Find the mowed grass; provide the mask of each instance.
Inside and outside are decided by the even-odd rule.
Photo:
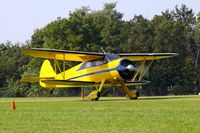
[[[29,133],[34,132],[46,132],[51,133],[74,132],[93,133],[97,132],[102,133],[106,132],[108,133],[112,132],[121,133],[131,133],[135,132],[144,133],[191,133],[193,132],[200,133],[200,96],[170,96],[168,97],[141,97],[137,100],[131,100],[119,97],[113,98],[102,98],[98,101],[81,100],[81,98],[74,98],[68,97],[64,98],[0,98],[0,133],[20,133],[24,132]],[[11,105],[12,99],[14,99],[16,104],[16,111],[11,110]]]

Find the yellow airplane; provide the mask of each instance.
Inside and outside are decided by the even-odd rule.
[[[46,49],[38,48],[34,48],[30,49],[23,49],[22,53],[29,56],[41,58],[45,58],[40,70],[40,74],[39,77],[25,77],[21,79],[21,82],[39,82],[40,86],[46,88],[56,88],[79,87],[93,87],[97,88],[89,93],[88,99],[97,101],[101,95],[102,89],[105,86],[114,86],[119,87],[125,92],[127,97],[131,99],[138,99],[138,94],[137,90],[129,90],[127,86],[140,85],[145,84],[150,82],[148,81],[142,80],[145,74],[154,61],[160,59],[171,57],[177,55],[176,53],[137,53],[129,54],[131,53],[117,54],[98,53],[92,52],[72,51],[66,50]],[[66,65],[65,61],[76,61],[81,63],[65,71],[65,65]],[[51,59],[54,63],[52,68],[51,62],[47,59]],[[58,62],[59,60],[62,61],[62,70],[60,64]]]

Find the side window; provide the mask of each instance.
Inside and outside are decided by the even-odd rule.
[[[87,62],[85,66],[85,68],[93,67],[92,66],[92,62]]]
[[[96,61],[95,64],[96,62],[95,66],[97,66],[103,64],[103,61]]]

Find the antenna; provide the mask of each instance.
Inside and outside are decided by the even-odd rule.
[[[100,47],[104,54],[105,53],[106,55],[106,53],[102,47]]]

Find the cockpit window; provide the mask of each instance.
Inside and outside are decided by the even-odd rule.
[[[87,62],[84,62],[78,70],[80,70],[92,67],[96,66],[100,66],[101,65],[109,62],[116,59],[120,58],[119,55],[115,54],[106,54],[104,58],[102,59],[95,60]]]
[[[97,60],[86,62],[84,62],[78,70],[80,70],[92,67],[101,65],[107,63],[107,62],[106,58],[105,58],[101,60]]]

